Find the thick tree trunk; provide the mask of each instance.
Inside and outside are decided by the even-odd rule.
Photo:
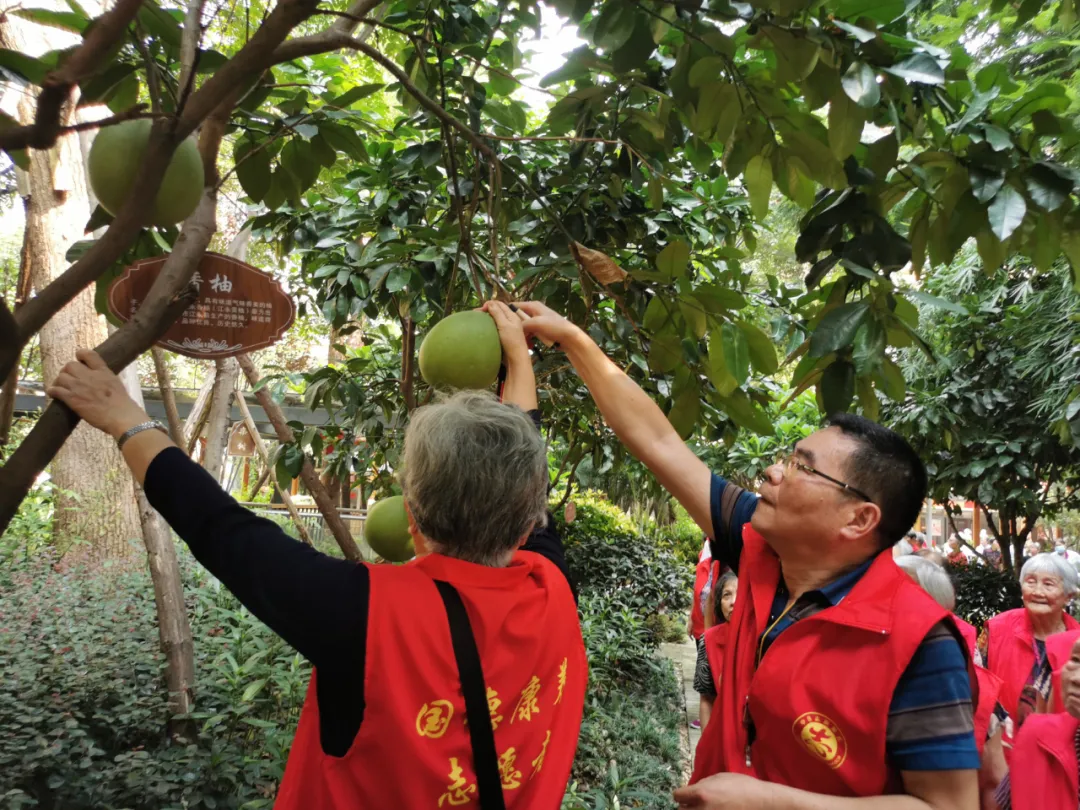
[[[20,357],[16,361],[0,392],[0,458],[10,439],[17,385],[20,371]],[[30,266],[30,257],[27,239],[27,229],[24,228],[23,241],[20,257],[20,263],[13,302],[10,311],[13,316],[29,296],[31,287],[29,270]],[[29,193],[23,197],[24,215],[29,219],[30,200]],[[20,170],[18,186],[28,184],[28,178]]]
[[[179,416],[172,383],[164,351],[156,346],[151,349],[151,353],[155,368],[157,380],[163,403],[170,435],[173,441],[179,446],[183,446],[184,439],[183,426]]]
[[[310,460],[305,459],[301,473],[301,478],[314,499],[344,555],[348,560],[361,560],[359,548],[341,518],[331,496],[323,485]],[[261,376],[248,355],[239,355],[237,359],[250,384],[255,391],[255,396],[274,428],[281,443],[293,442],[293,434],[279,405],[272,399],[267,388],[257,388]]]
[[[206,435],[207,441],[203,466],[217,481],[221,482],[228,437],[229,417],[238,374],[238,367],[235,359],[215,360],[216,372],[212,401],[207,422]]]
[[[192,634],[186,611],[181,574],[170,528],[164,519],[150,504],[141,486],[133,482],[157,609],[160,647],[166,659],[165,679],[168,691],[170,718],[168,724],[170,738],[179,743],[193,742],[196,738],[196,724],[191,718],[176,718],[194,711],[193,691],[195,682],[194,650]],[[140,406],[144,403],[135,367],[133,363],[119,375],[129,394]]]
[[[80,555],[95,560],[128,557],[136,547],[130,542],[141,534],[131,477],[111,437],[84,424],[79,425],[52,461],[51,473],[58,492],[53,537],[64,552],[72,542],[81,541]],[[27,210],[25,243],[31,285],[39,291],[67,270],[66,250],[80,235],[89,216],[86,175],[77,135],[66,135],[49,151],[30,151],[30,195]],[[106,321],[95,311],[93,286],[82,291],[48,321],[39,332],[44,380],[53,381],[66,363],[72,360],[76,349],[94,347],[107,338]],[[20,104],[20,117],[29,122],[33,114],[33,104],[28,98]]]

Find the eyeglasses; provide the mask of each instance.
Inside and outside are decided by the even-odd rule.
[[[851,493],[866,502],[873,502],[872,498],[864,492],[821,471],[797,460],[794,449],[781,452],[775,461],[784,467],[785,476],[789,475],[792,469],[796,469],[805,473],[818,476],[834,484]]]

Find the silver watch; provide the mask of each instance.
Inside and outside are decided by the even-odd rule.
[[[125,443],[134,436],[146,430],[156,429],[168,435],[168,431],[161,423],[151,420],[134,426],[125,431],[117,440],[117,446],[121,450]]]

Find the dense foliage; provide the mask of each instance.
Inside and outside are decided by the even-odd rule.
[[[971,500],[998,512],[999,521],[986,521],[989,530],[1000,540],[1006,565],[1019,560],[1025,542],[1037,520],[1076,506],[1080,490],[1080,444],[1075,440],[1080,426],[1076,396],[1080,324],[1070,317],[1080,301],[1063,266],[1040,276],[1031,266],[1016,264],[987,273],[970,254],[929,281],[931,288],[962,303],[958,310],[927,313],[927,337],[935,352],[933,361],[910,349],[902,363],[913,387],[902,404],[888,408],[888,418],[909,438],[929,467],[932,497],[944,504],[954,497]]]
[[[956,614],[980,630],[987,620],[1004,611],[1022,606],[1020,587],[1015,576],[1006,571],[984,565],[960,563],[947,565],[947,569],[955,587],[957,599]]]

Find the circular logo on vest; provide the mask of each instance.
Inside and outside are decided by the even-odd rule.
[[[792,729],[794,736],[812,756],[835,770],[842,766],[847,757],[848,747],[846,739],[841,729],[827,716],[817,712],[808,712],[799,716],[794,723]]]

